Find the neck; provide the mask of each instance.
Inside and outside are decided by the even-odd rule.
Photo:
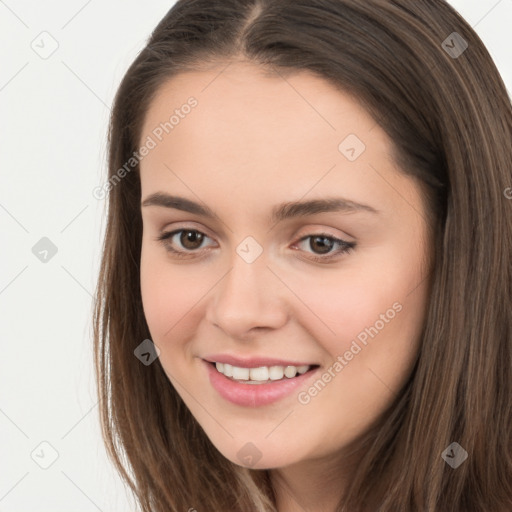
[[[346,484],[347,471],[343,472],[340,468],[347,467],[337,458],[308,460],[281,468],[270,470],[271,480],[276,496],[277,508],[278,512],[294,512],[301,510],[315,512],[336,512],[340,500]]]

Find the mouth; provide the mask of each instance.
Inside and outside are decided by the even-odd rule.
[[[210,384],[222,399],[238,406],[255,408],[268,405],[285,399],[289,399],[297,394],[301,388],[307,386],[312,381],[319,371],[320,365],[301,365],[297,367],[291,365],[283,366],[238,367],[223,363],[203,360]]]
[[[316,364],[295,366],[293,365],[279,365],[252,367],[244,367],[236,366],[226,363],[207,361],[216,371],[233,381],[242,384],[251,384],[255,385],[268,384],[274,382],[278,382],[295,378],[315,370],[320,366]]]

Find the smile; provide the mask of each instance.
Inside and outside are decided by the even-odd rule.
[[[230,365],[231,364],[217,362],[215,365],[218,372],[236,381],[249,384],[259,384],[266,383],[270,381],[277,381],[286,378],[293,378],[298,374],[302,375],[308,371],[311,367],[310,365],[297,366],[264,366],[253,368],[247,368]]]
[[[251,407],[259,407],[276,402],[299,391],[318,371],[320,365],[282,366],[238,367],[224,363],[203,361],[210,384],[220,397],[227,401],[240,406]],[[233,375],[225,375],[230,373]]]

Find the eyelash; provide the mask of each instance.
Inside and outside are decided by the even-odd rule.
[[[311,256],[307,258],[316,262],[327,263],[339,256],[343,254],[348,253],[354,249],[356,245],[356,243],[343,240],[332,236],[326,233],[315,233],[300,238],[297,242],[298,243],[302,242],[310,238],[319,237],[323,237],[339,245],[341,247],[326,256]],[[172,248],[168,240],[172,238],[175,235],[184,232],[189,232],[198,233],[209,238],[207,235],[195,229],[185,228],[180,229],[169,232],[163,232],[155,238],[155,240],[161,242],[169,253],[171,253],[178,258],[188,258],[194,255],[194,252],[198,252],[202,250],[200,249],[184,251]]]

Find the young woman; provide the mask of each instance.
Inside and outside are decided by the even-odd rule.
[[[194,511],[497,512],[512,511],[512,108],[505,86],[486,48],[471,27],[445,1],[369,0],[179,0],[165,16],[124,77],[114,102],[109,137],[109,177],[94,195],[108,198],[108,216],[94,322],[95,363],[103,432],[109,454],[145,512]]]

